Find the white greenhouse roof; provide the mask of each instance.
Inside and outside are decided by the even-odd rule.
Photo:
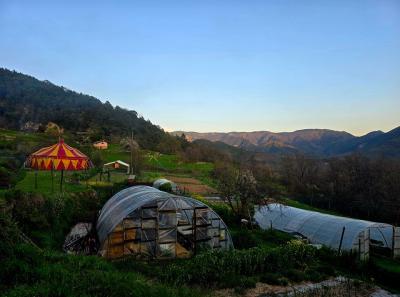
[[[341,250],[351,250],[361,232],[369,229],[370,233],[370,238],[379,242],[385,247],[392,248],[392,240],[393,226],[388,224],[355,219],[337,216],[311,211],[301,209],[280,204],[269,204],[268,206],[256,207],[254,217],[256,221],[262,229],[267,229],[272,228],[286,232],[293,233],[298,233],[308,238],[311,243],[320,244],[336,249],[339,248],[343,227],[345,227]]]
[[[126,167],[130,167],[131,166],[127,163],[120,160],[115,160],[117,161],[113,161],[105,164],[102,166],[109,166],[114,164],[117,163]]]

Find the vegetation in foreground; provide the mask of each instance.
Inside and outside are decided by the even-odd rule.
[[[83,174],[68,174],[64,194],[57,191],[57,175],[55,179],[55,193],[51,192],[51,175],[47,172],[40,172],[38,189],[34,189],[34,173],[20,169],[26,153],[38,145],[47,141],[51,143],[51,136],[41,133],[30,134],[6,131],[8,139],[0,143],[5,157],[0,162],[5,169],[2,175],[3,189],[0,193],[1,232],[0,245],[1,264],[0,273],[0,293],[6,296],[202,296],[213,294],[214,289],[233,288],[236,293],[243,293],[246,289],[254,287],[259,282],[284,286],[305,281],[317,281],[340,274],[370,282],[373,277],[379,284],[398,290],[399,266],[397,262],[383,258],[374,258],[368,263],[361,264],[351,255],[344,254],[340,257],[330,250],[317,250],[295,241],[289,235],[274,231],[262,231],[253,226],[242,226],[239,219],[251,216],[249,209],[263,197],[270,196],[277,198],[289,196],[296,189],[304,196],[314,193],[313,205],[318,205],[316,194],[320,189],[310,187],[298,188],[299,184],[287,184],[266,167],[244,167],[234,162],[204,162],[193,148],[188,155],[159,154],[151,151],[141,151],[143,160],[135,169],[141,181],[148,182],[167,174],[185,177],[195,177],[218,188],[225,203],[207,203],[222,216],[231,231],[236,250],[226,252],[206,251],[190,259],[164,262],[138,262],[132,259],[126,259],[116,262],[108,262],[101,258],[65,255],[59,251],[67,231],[77,222],[93,222],[98,211],[107,199],[126,185],[123,179],[106,183],[94,182],[98,177],[98,171],[90,172],[88,182]],[[128,161],[131,155],[117,143],[113,143],[108,151],[87,151],[98,166],[107,161],[116,158]],[[21,232],[33,240],[39,249],[22,242]],[[310,208],[308,204],[287,200],[287,204],[295,203],[297,207]],[[294,174],[295,181],[299,172],[288,166],[286,173]],[[305,180],[309,185],[313,180],[306,169]],[[16,148],[16,139],[21,140],[22,147]]]

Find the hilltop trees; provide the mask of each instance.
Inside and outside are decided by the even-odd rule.
[[[73,132],[92,131],[96,135],[104,137],[113,136],[129,136],[132,130],[140,146],[146,149],[163,149],[162,143],[176,139],[167,134],[159,127],[139,116],[136,111],[124,109],[118,106],[114,107],[107,101],[103,103],[96,98],[69,90],[63,87],[57,86],[47,81],[40,81],[30,76],[0,68],[0,127],[19,130],[26,122],[45,125],[52,122]]]
[[[343,158],[323,160],[313,159],[303,156],[286,157],[282,164],[283,179],[288,188],[289,194],[311,205],[329,209],[333,209],[345,214],[371,220],[385,221],[394,224],[400,224],[400,161],[385,159],[369,159],[360,155],[351,155]]]

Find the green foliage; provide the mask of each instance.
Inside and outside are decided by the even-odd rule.
[[[370,263],[369,271],[371,271],[374,278],[380,282],[387,286],[395,289],[400,292],[400,285],[399,281],[400,277],[400,262],[397,260],[390,259],[378,257],[374,257]]]
[[[255,276],[269,272],[281,271],[291,268],[303,269],[307,265],[314,262],[316,253],[314,248],[297,242],[290,242],[283,246],[271,249],[259,248],[253,248],[246,250],[232,250],[227,252],[217,251],[208,251],[198,255],[189,260],[177,262],[166,266],[163,271],[162,278],[167,282],[171,282],[177,285],[188,284],[199,284],[203,286],[209,286],[216,285],[224,287],[231,284],[226,282],[225,275]]]
[[[113,265],[98,257],[70,256],[57,253],[43,253],[28,246],[22,245],[16,245],[14,251],[14,255],[6,259],[0,267],[0,293],[4,296],[72,296],[102,296],[106,297],[135,296],[200,296],[197,290],[190,290],[184,287],[173,288],[157,283],[150,283],[138,273],[125,271],[120,272]]]
[[[10,215],[5,212],[0,210],[0,261],[7,257],[12,250],[14,245],[19,239],[19,231],[17,226]]]
[[[260,277],[260,281],[268,284],[275,285],[285,286],[288,284],[288,280],[286,277],[280,276],[282,275],[278,273],[274,273],[269,272],[262,274]]]
[[[34,171],[26,171],[25,177],[17,183],[16,188],[22,191],[27,192],[34,192],[48,195],[53,194],[53,189],[51,171],[37,171],[37,173]],[[65,171],[64,174],[63,191],[68,193],[75,192],[83,191],[86,189],[86,185],[84,183],[78,184],[74,181],[76,180],[76,176],[74,172],[69,172]],[[54,189],[54,193],[59,192],[60,184],[60,179],[61,171],[54,171],[53,176]],[[37,188],[35,188],[35,174],[37,174]]]
[[[41,247],[59,249],[63,243],[65,235],[75,223],[84,221],[89,222],[93,221],[99,209],[103,203],[100,196],[91,190],[74,194],[55,194],[51,196],[46,196],[36,193],[25,193],[17,190],[15,191],[7,191],[4,195],[11,212],[13,218],[18,224],[23,232],[30,236],[33,241]]]
[[[275,247],[286,243],[293,239],[289,234],[275,230],[262,230],[257,228],[250,230],[246,228],[230,228],[231,235],[236,249],[246,249],[254,247]]]
[[[198,173],[201,175],[210,174],[214,167],[212,163],[208,162],[192,161],[188,160],[183,162],[177,155],[169,154],[159,154],[155,152],[148,152],[147,156],[145,160],[145,165],[154,170],[166,171],[170,172],[181,173],[191,173],[193,172]]]
[[[8,188],[13,182],[14,179],[15,181],[15,174],[11,171],[2,166],[0,166],[0,188]]]
[[[166,183],[162,184],[159,188],[159,190],[170,193],[172,192],[172,187],[171,183]]]
[[[93,164],[96,168],[102,168],[104,162],[101,151],[99,150],[92,150],[90,154],[89,153],[89,157]]]
[[[355,154],[341,158],[324,160],[316,159],[300,155],[288,156],[283,159],[282,166],[284,177],[284,181],[287,185],[289,193],[298,200],[314,207],[336,211],[342,214],[363,219],[381,221],[396,225],[400,223],[397,210],[400,206],[400,160],[384,158],[371,159]]]

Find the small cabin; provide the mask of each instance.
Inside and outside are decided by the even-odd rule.
[[[108,143],[106,141],[102,140],[101,141],[97,141],[93,143],[93,147],[95,147],[97,149],[103,150],[108,148]]]
[[[107,163],[103,165],[103,171],[106,171],[111,169],[116,170],[126,170],[126,174],[129,174],[130,170],[130,165],[127,163],[120,160],[115,160],[117,161],[114,161]]]

